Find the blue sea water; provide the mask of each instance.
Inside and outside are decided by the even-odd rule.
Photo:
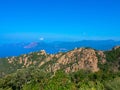
[[[18,56],[22,54],[27,54],[31,52],[37,52],[35,51],[45,50],[47,53],[52,54],[60,52],[65,52],[73,49],[77,47],[77,48],[84,47],[88,47],[98,50],[109,50],[113,48],[115,46],[116,46],[120,45],[120,41],[106,40],[101,40],[97,41],[93,40],[82,40],[84,41],[72,42],[58,42],[60,41],[52,42],[34,42],[37,44],[34,46],[32,46],[28,48],[26,48],[24,47],[28,45],[31,43],[20,43],[0,44],[0,56],[1,58],[5,57],[14,56]]]

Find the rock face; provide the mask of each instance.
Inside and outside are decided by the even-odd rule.
[[[100,63],[103,64],[107,63],[106,62],[106,56],[103,51],[97,51],[98,58]]]
[[[21,66],[18,68],[26,68],[33,65],[45,70],[48,72],[56,72],[56,71],[61,69],[65,71],[66,73],[77,72],[77,71],[82,69],[84,70],[88,70],[93,72],[97,72],[99,70],[98,63],[104,64],[106,63],[106,59],[104,58],[106,58],[105,54],[101,51],[97,51],[93,49],[89,48],[81,48],[77,49],[77,48],[73,50],[65,53],[52,54],[48,54],[43,50],[39,51],[41,52],[36,52],[28,54],[23,55],[19,57],[15,57],[9,58],[7,59],[10,65],[14,64],[14,66]]]
[[[99,70],[98,65],[97,67],[98,62],[98,58],[97,58],[95,50],[91,49],[79,48],[81,49],[76,49],[67,53],[63,55],[59,58],[57,58],[59,59],[55,61],[57,62],[52,65],[51,64],[49,68],[52,67],[53,71],[54,72],[59,69],[63,68],[64,69],[66,73],[73,72],[75,72],[81,69],[93,71],[91,72],[95,72]]]

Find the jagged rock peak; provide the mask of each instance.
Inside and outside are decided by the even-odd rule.
[[[46,55],[47,54],[45,50],[41,50],[40,53],[42,55]]]

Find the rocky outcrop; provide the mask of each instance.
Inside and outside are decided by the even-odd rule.
[[[99,70],[98,63],[98,62],[102,62],[100,63],[104,64],[106,63],[106,59],[105,59],[106,57],[103,51],[95,51],[94,49],[88,48],[81,48],[77,49],[77,48],[73,50],[65,53],[52,54],[48,54],[43,50],[39,51],[41,52],[31,53],[27,55],[26,54],[19,57],[20,58],[14,57],[8,59],[8,60],[10,64],[13,64],[15,61],[18,65],[19,64],[23,67],[28,67],[32,65],[38,66],[40,68],[42,67],[43,68],[48,72],[56,72],[58,70],[62,69],[67,73],[73,72],[77,72],[77,71],[82,69],[84,70],[88,70],[93,72],[97,72]]]
[[[52,72],[53,72],[60,69],[64,69],[66,73],[75,72],[82,69],[87,70],[89,70],[93,72],[97,72],[99,70],[98,63],[98,58],[96,54],[96,51],[92,49],[91,49],[79,48],[81,49],[76,49],[72,51],[70,51],[62,55],[58,58],[57,58],[56,62],[55,62],[52,64],[47,65],[50,67],[47,67],[47,71],[51,71],[51,67],[52,68]],[[103,51],[99,52],[99,54],[101,57],[105,57],[104,53],[102,52]],[[51,60],[52,62],[52,59]]]
[[[106,62],[106,56],[103,51],[97,51],[97,55],[99,55],[97,57],[99,61],[101,64],[105,64]]]

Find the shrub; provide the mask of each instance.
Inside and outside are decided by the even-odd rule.
[[[105,89],[108,90],[120,90],[120,77],[117,78],[113,79],[115,80],[111,80],[107,82],[105,82]]]

